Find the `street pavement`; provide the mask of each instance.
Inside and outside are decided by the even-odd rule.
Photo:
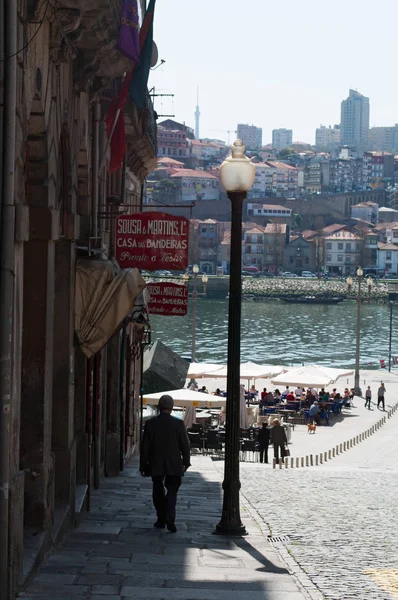
[[[180,489],[177,510],[177,534],[153,529],[155,519],[151,501],[151,481],[139,476],[137,460],[131,461],[121,477],[103,480],[100,490],[92,492],[92,510],[81,525],[67,536],[65,540],[51,555],[20,597],[26,600],[50,599],[65,600],[131,600],[268,600],[305,600],[309,597],[304,587],[311,584],[302,572],[293,577],[279,553],[267,539],[268,529],[246,501],[242,502],[242,518],[249,535],[243,538],[227,538],[212,534],[221,517],[221,471],[211,457],[195,456]]]
[[[282,554],[287,553],[310,578],[315,588],[322,592],[324,598],[335,600],[391,600],[398,597],[398,514],[396,509],[398,494],[398,411],[373,436],[329,462],[318,467],[270,471],[263,470],[265,466],[254,463],[243,463],[241,469],[242,491],[253,507],[270,528],[274,537],[282,536],[284,542],[279,544]]]

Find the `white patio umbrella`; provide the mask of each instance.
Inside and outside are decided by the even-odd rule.
[[[184,413],[184,422],[185,426],[187,429],[191,427],[192,427],[193,423],[196,423],[196,408],[193,406],[189,406],[185,408]]]
[[[143,405],[157,405],[161,396],[165,394],[170,395],[174,401],[174,406],[179,407],[185,407],[192,406],[198,408],[219,408],[225,406],[226,400],[225,398],[193,391],[186,388],[148,394],[144,394],[143,399]]]
[[[247,413],[245,395],[244,387],[241,383],[240,388],[240,428],[243,429],[247,429],[248,427],[248,417]]]
[[[352,375],[353,371],[351,370],[330,368],[316,365],[308,365],[290,369],[285,373],[280,374],[271,380],[273,385],[279,386],[282,385],[291,386],[312,387],[316,388],[325,387],[335,382],[340,377]]]
[[[194,378],[211,377],[212,372],[217,371],[223,367],[223,364],[205,363],[190,363],[187,375],[187,378]]]
[[[250,361],[240,364],[240,378],[249,380],[254,379],[269,378],[282,372],[286,369],[282,366],[268,365],[261,365]],[[218,369],[211,372],[207,372],[203,375],[206,377],[219,378],[226,378],[228,370],[226,365],[219,365]]]

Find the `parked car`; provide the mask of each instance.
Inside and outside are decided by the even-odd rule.
[[[284,277],[298,277],[297,274],[289,272],[283,272],[281,276]]]
[[[275,274],[267,271],[261,274],[262,277],[275,277]]]
[[[306,278],[311,277],[316,278],[317,276],[313,273],[309,271],[303,271],[301,275],[301,277],[308,277]]]

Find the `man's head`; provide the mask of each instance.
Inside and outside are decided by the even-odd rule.
[[[170,414],[172,411],[174,404],[173,398],[169,395],[165,394],[160,397],[158,404],[158,408],[160,412],[167,412]]]

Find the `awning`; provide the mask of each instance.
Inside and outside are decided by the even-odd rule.
[[[76,267],[75,314],[75,332],[82,350],[86,356],[90,358],[104,346],[133,309],[137,299],[147,285],[137,268],[121,270],[116,263],[108,260],[100,260],[80,259]]]

